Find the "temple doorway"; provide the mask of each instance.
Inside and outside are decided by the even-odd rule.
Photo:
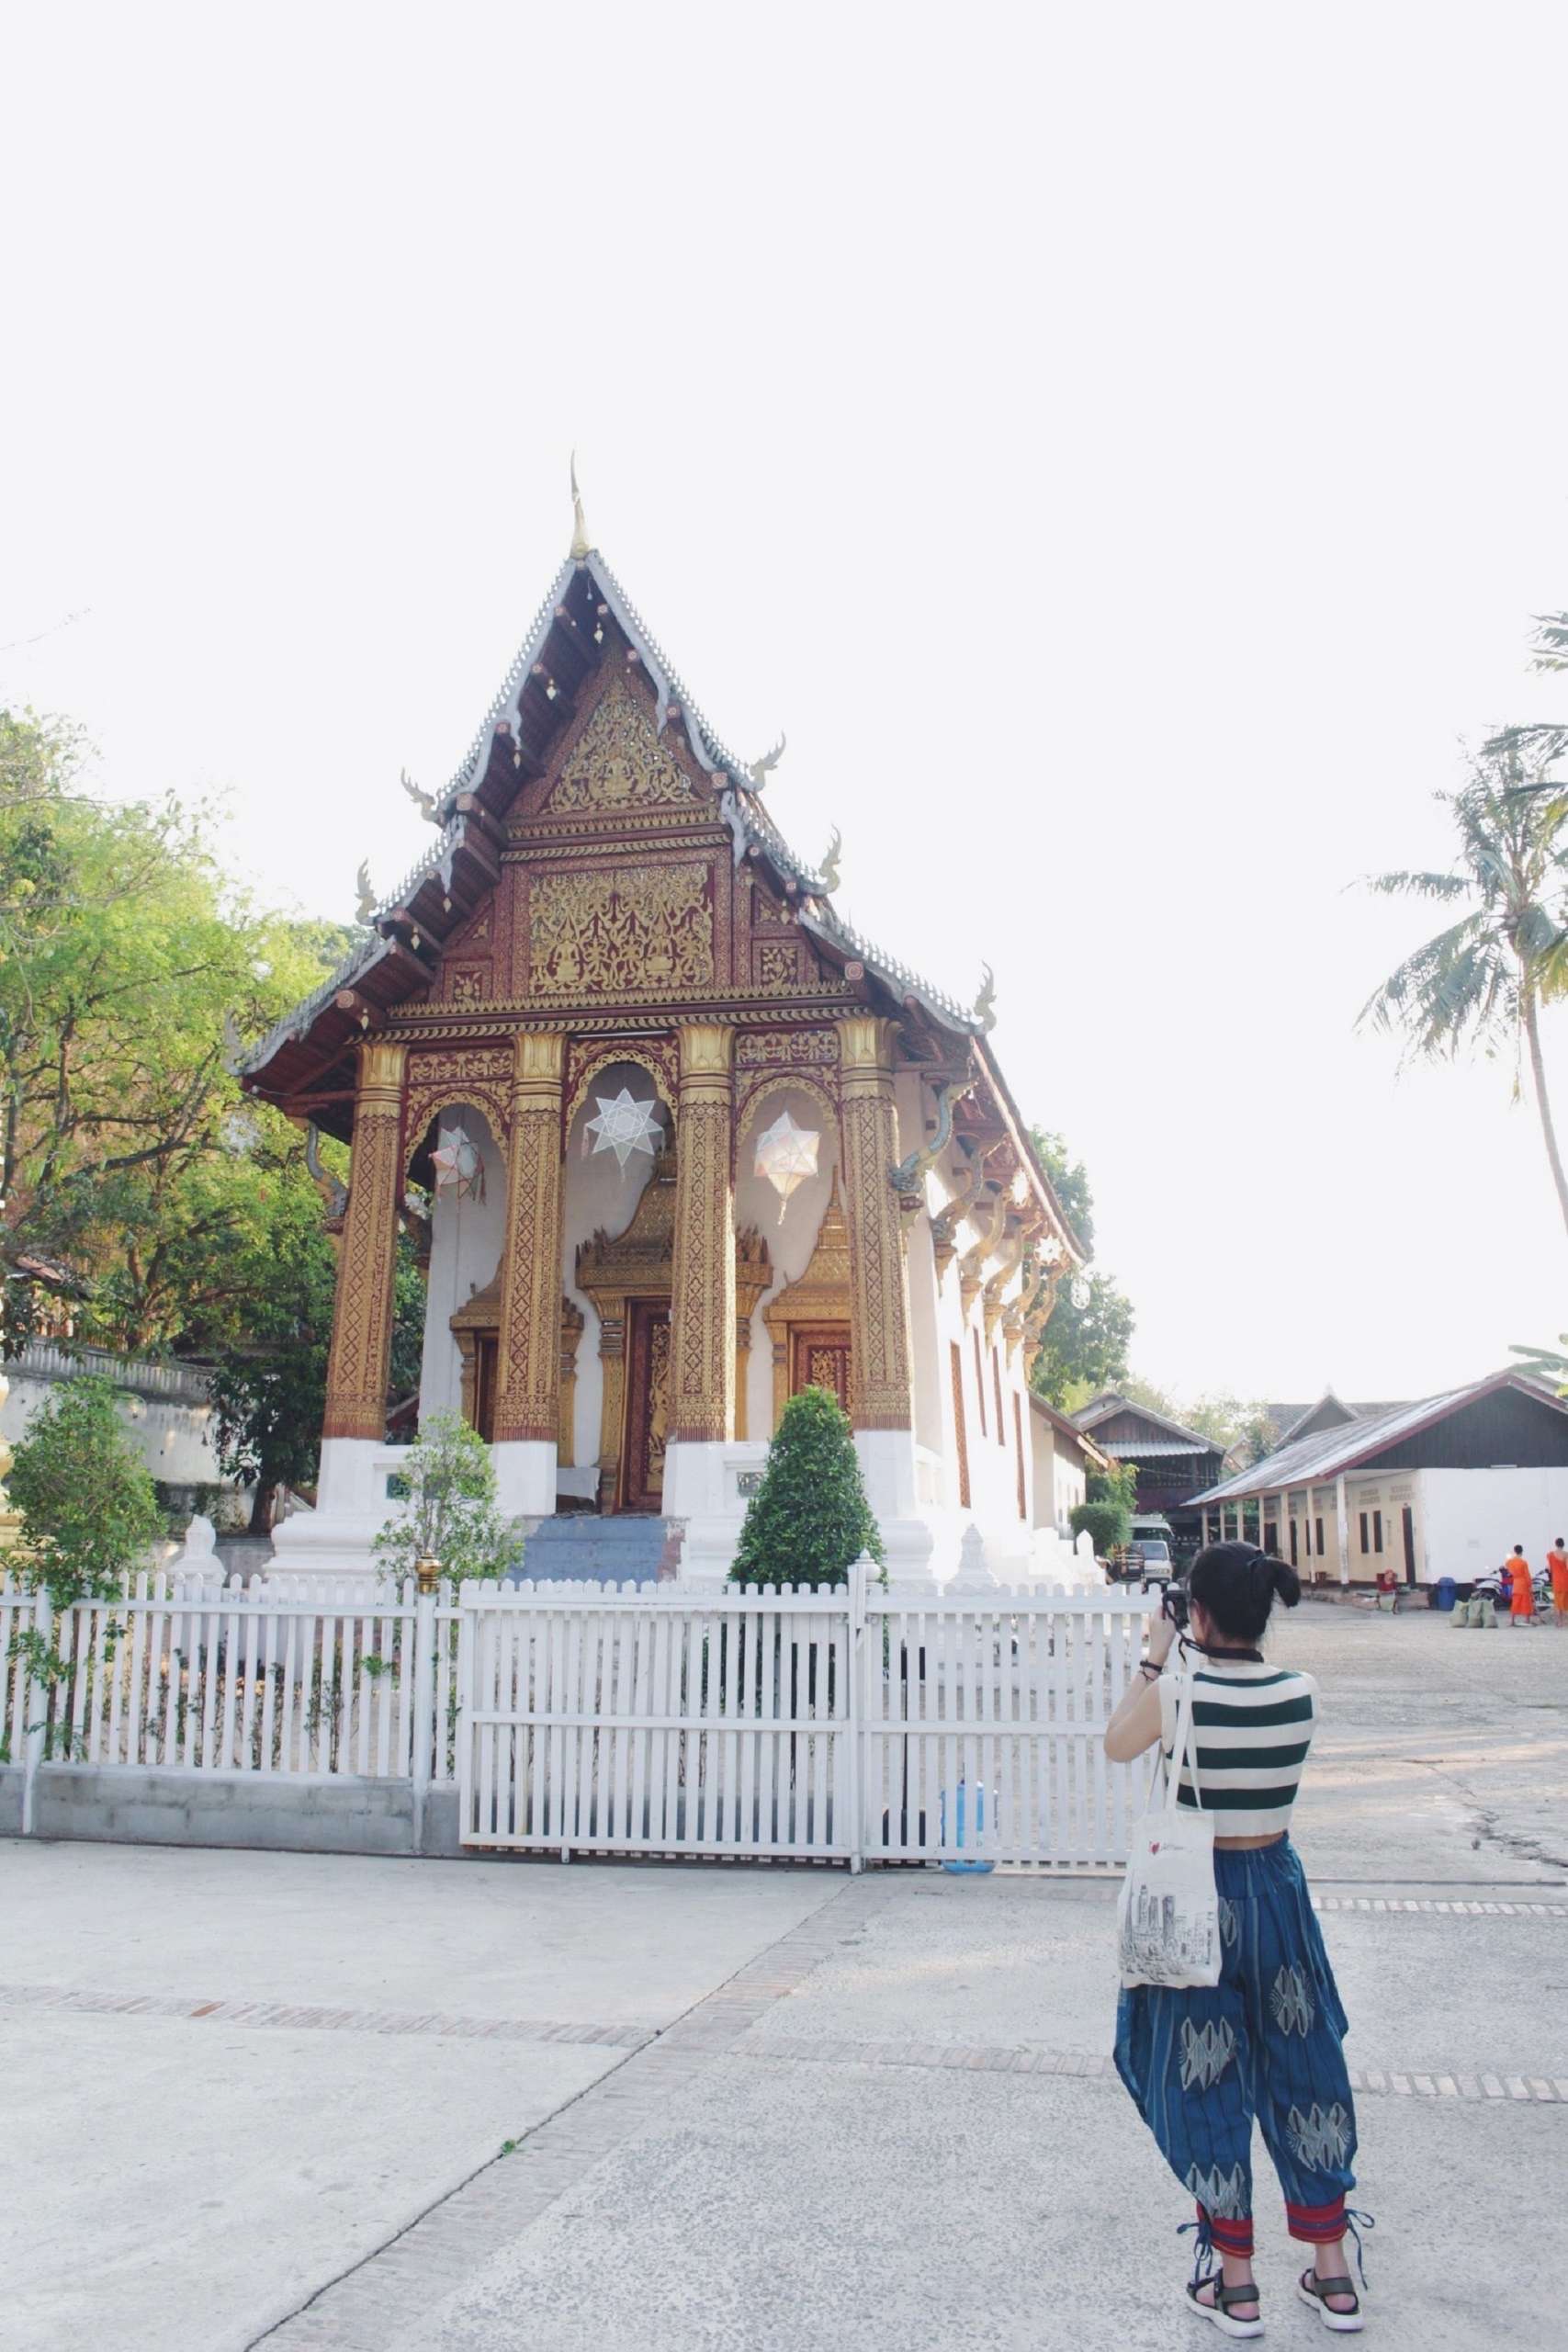
[[[628,1363],[621,1508],[629,1512],[656,1513],[661,1510],[668,1424],[670,1374],[670,1314],[668,1303],[636,1299],[630,1305],[627,1347]]]
[[[792,1356],[789,1393],[797,1394],[809,1385],[822,1386],[835,1396],[841,1408],[852,1418],[852,1390],[850,1328],[846,1322],[790,1326]]]

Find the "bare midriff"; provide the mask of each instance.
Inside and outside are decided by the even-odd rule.
[[[1216,1849],[1241,1850],[1263,1849],[1282,1841],[1286,1833],[1282,1831],[1262,1836],[1224,1838],[1217,1836],[1213,1841]]]

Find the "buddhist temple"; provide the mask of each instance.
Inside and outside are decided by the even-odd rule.
[[[965,1007],[860,935],[834,907],[839,846],[815,866],[789,846],[776,820],[778,751],[746,763],[720,741],[589,537],[577,503],[573,543],[468,752],[441,796],[418,794],[435,837],[412,875],[378,902],[361,869],[363,937],[337,972],[253,1050],[246,1084],[319,1138],[352,1144],[348,1188],[321,1171],[340,1261],[317,1506],[279,1524],[278,1566],[366,1570],[404,1456],[387,1432],[393,1276],[400,1226],[417,1221],[429,1259],[420,1416],[459,1409],[491,1446],[502,1508],[528,1530],[528,1574],[676,1574],[694,1583],[723,1579],[783,1402],[808,1382],[831,1387],[848,1411],[892,1576],[918,1582],[953,1575],[972,1526],[995,1573],[1016,1573],[1034,1523],[1027,1376],[1058,1285],[1082,1260],[991,1050],[989,989]]]

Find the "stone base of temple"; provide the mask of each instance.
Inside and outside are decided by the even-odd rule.
[[[540,1441],[508,1441],[493,1443],[490,1452],[496,1476],[498,1510],[505,1519],[546,1518],[553,1514],[557,1507],[557,1443]]]
[[[330,1438],[322,1442],[316,1509],[297,1510],[278,1523],[273,1533],[273,1569],[284,1573],[373,1575],[378,1568],[372,1548],[374,1537],[397,1507],[387,1492],[387,1481],[406,1459],[406,1451],[367,1439]]]

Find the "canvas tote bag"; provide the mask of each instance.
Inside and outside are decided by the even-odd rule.
[[[1190,1674],[1181,1677],[1174,1744],[1166,1770],[1163,1793],[1155,1797],[1135,1833],[1118,1911],[1121,1980],[1125,1988],[1146,1984],[1172,1987],[1213,1986],[1219,1982],[1222,1954],[1213,1860],[1213,1815],[1178,1802],[1184,1757],[1201,1806],[1193,1723],[1193,1681]]]

